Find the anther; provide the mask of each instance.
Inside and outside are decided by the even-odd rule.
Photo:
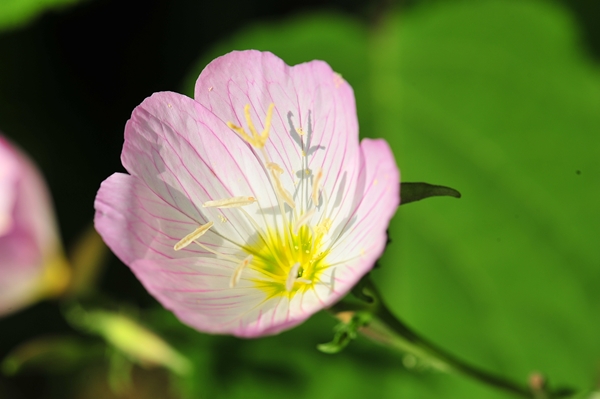
[[[203,235],[215,224],[211,221],[206,224],[202,225],[195,230],[191,233],[187,235],[174,245],[174,251],[178,251],[186,247]]]
[[[230,288],[234,288],[239,282],[243,271],[251,262],[254,256],[250,255],[249,255],[236,267],[230,281],[229,286]]]
[[[316,233],[320,235],[323,235],[327,233],[330,229],[332,225],[332,223],[331,219],[327,218],[325,218],[315,229]]]
[[[242,127],[236,125],[231,122],[227,122],[227,126],[233,130],[241,136],[243,140],[255,147],[258,147],[258,144],[254,138],[249,136]]]
[[[309,211],[305,213],[297,220],[295,225],[294,228],[294,234],[297,235],[300,228],[301,227],[309,222],[315,213],[316,210],[314,208]]]
[[[319,195],[319,187],[323,176],[323,172],[320,168],[319,170],[315,176],[313,181],[312,194],[312,198],[313,204],[318,205]]]
[[[295,208],[295,203],[292,197],[289,193],[283,186],[278,176],[283,173],[283,169],[277,164],[273,162],[268,162],[266,165],[271,172],[271,177],[272,175],[275,185],[275,190],[281,199],[288,204],[291,208]]]
[[[252,204],[257,200],[253,197],[239,196],[235,197],[217,200],[208,201],[203,204],[203,207],[229,208],[235,207],[239,207]]]
[[[296,262],[291,268],[287,277],[286,284],[286,290],[290,293],[296,280],[298,276],[298,272],[300,267],[300,262]]]

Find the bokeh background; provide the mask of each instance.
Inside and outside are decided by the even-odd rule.
[[[319,58],[328,61],[355,89],[362,137],[384,137],[391,144],[405,181],[423,181],[455,187],[463,193],[462,200],[436,198],[400,207],[390,229],[391,244],[372,275],[393,311],[421,333],[470,363],[524,383],[535,370],[546,374],[553,385],[568,385],[579,390],[578,398],[591,398],[600,381],[600,172],[600,3],[594,0],[328,1],[281,2],[272,0],[228,1],[0,0],[0,130],[26,150],[42,169],[52,192],[65,246],[72,249],[91,225],[94,196],[102,180],[122,167],[119,159],[125,123],[134,107],[153,92],[167,90],[191,94],[194,80],[208,61],[233,49],[271,50],[291,65]],[[0,361],[21,348],[23,367],[0,374],[0,399],[59,398],[508,398],[512,397],[465,378],[434,372],[412,357],[389,351],[360,338],[338,356],[319,353],[315,345],[331,340],[335,320],[323,313],[279,336],[251,341],[202,334],[182,325],[148,295],[126,266],[109,254],[86,300],[125,314],[156,332],[193,364],[193,371],[182,376],[161,367],[140,367],[101,338],[76,326],[63,302],[45,301],[0,320]],[[42,337],[59,337],[60,349],[39,344]]]

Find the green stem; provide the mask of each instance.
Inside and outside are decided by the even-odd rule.
[[[433,366],[444,371],[455,371],[473,378],[486,384],[512,393],[525,398],[537,398],[527,386],[520,385],[509,380],[490,373],[468,364],[429,341],[422,337],[393,315],[383,303],[380,303],[374,315],[383,325],[396,334],[405,342],[397,342],[395,346],[421,357],[425,356],[432,359],[431,361]],[[375,323],[373,331],[384,333]]]
[[[343,319],[344,312],[370,312],[374,317],[370,323],[358,331],[375,341],[411,354],[428,361],[434,368],[447,372],[456,372],[472,378],[485,384],[511,393],[523,398],[540,399],[545,399],[570,396],[567,391],[553,395],[543,388],[526,386],[496,375],[467,363],[426,339],[420,335],[394,316],[382,300],[377,289],[367,277],[366,281],[361,282],[361,296],[365,295],[374,299],[372,304],[349,302],[342,302],[329,309]]]

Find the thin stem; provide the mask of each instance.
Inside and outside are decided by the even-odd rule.
[[[378,291],[367,276],[363,282],[359,283],[362,295],[373,298],[371,305],[364,302],[340,302],[329,309],[341,320],[348,319],[348,315],[358,312],[369,312],[373,317],[369,324],[359,329],[361,333],[375,341],[425,359],[438,370],[448,372],[456,372],[475,379],[485,384],[511,393],[520,397],[534,399],[543,399],[566,397],[572,394],[572,390],[561,390],[554,392],[549,392],[543,387],[523,385],[481,369],[460,359],[420,335],[395,316],[391,312],[382,300]]]
[[[387,327],[415,347],[417,354],[424,354],[434,359],[434,364],[439,368],[453,370],[474,378],[488,385],[493,386],[526,398],[533,398],[535,397],[529,388],[488,372],[480,369],[463,361],[436,345],[421,336],[401,321],[397,319],[383,303],[380,303],[374,315]]]

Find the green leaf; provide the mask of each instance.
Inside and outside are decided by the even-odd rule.
[[[383,266],[371,275],[392,309],[418,331],[453,353],[490,370],[523,382],[534,370],[545,373],[555,386],[574,386],[582,392],[592,387],[600,353],[599,284],[600,279],[598,241],[600,182],[600,111],[600,79],[597,68],[578,47],[579,40],[573,17],[557,6],[538,1],[485,1],[425,3],[409,12],[390,14],[379,30],[373,51],[373,98],[377,133],[389,141],[401,166],[404,180],[440,181],[461,189],[466,198],[458,205],[439,201],[399,212],[388,231],[393,241],[380,261]],[[440,385],[444,397],[506,397],[494,392],[467,393],[458,381],[450,380]],[[406,396],[433,396],[430,388],[415,385],[402,391]]]
[[[369,280],[370,276],[370,273],[368,273],[359,280],[351,290],[352,294],[358,299],[362,301],[370,304],[374,302],[374,297],[369,293],[365,292],[365,289],[368,285]]]
[[[2,0],[0,3],[0,31],[5,30],[12,29],[22,25],[32,20],[45,11],[51,9],[61,9],[79,2],[82,0]]]
[[[426,183],[419,183],[403,182],[401,185],[401,205],[403,205],[430,197],[439,196],[448,196],[456,198],[461,198],[461,194],[456,190],[448,187],[437,185],[433,185]]]

